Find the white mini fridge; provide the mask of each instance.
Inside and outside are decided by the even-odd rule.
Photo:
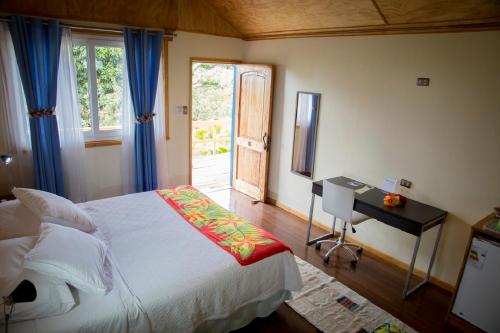
[[[500,244],[492,241],[477,237],[473,237],[471,247],[452,311],[456,316],[460,317],[487,332],[500,332]]]

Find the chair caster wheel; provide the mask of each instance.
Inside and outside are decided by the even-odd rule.
[[[361,254],[363,252],[363,248],[359,248],[356,250],[357,254]]]
[[[330,260],[330,257],[328,256],[323,259],[324,263],[328,264]]]
[[[358,260],[352,260],[351,263],[352,266],[355,267],[356,267],[356,266],[358,262]]]
[[[321,243],[316,243],[315,245],[315,249],[318,250],[322,249],[321,248]]]

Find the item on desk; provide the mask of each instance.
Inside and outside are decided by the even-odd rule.
[[[396,193],[397,191],[397,185],[398,183],[396,178],[386,177],[382,186],[382,190],[389,193]]]
[[[365,185],[365,186],[362,187],[362,188],[355,190],[355,194],[356,193],[360,195],[366,192],[372,188],[370,187]]]
[[[403,205],[406,203],[407,199],[405,196],[399,194],[389,193],[384,197],[384,204],[385,206],[394,207],[399,205]]]
[[[401,194],[396,195],[399,197],[400,203],[402,205],[404,205],[407,201],[407,197]]]
[[[400,204],[399,199],[396,195],[392,193],[388,193],[384,198],[384,204],[385,206],[394,207]]]
[[[357,187],[363,186],[366,185],[360,182],[354,181],[350,181],[346,184],[350,185],[348,186]]]

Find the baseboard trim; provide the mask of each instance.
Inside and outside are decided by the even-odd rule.
[[[346,239],[350,242],[356,243],[362,246],[367,252],[385,262],[393,265],[399,268],[406,270],[408,269],[408,264],[398,259],[371,246],[347,236]],[[308,217],[305,215],[289,207],[281,202],[271,198],[267,198],[266,202],[279,208],[299,218],[302,222],[307,223]],[[456,288],[455,286],[431,275],[429,282],[441,288],[453,293]],[[313,219],[313,225],[330,233],[331,229],[318,221]],[[414,268],[414,275],[424,279],[426,273],[420,269]]]

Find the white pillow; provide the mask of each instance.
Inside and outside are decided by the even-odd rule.
[[[23,270],[23,263],[25,254],[34,246],[38,237],[32,236],[4,240],[0,241],[0,296],[8,296],[22,280],[27,280],[31,282],[35,285],[37,296],[33,302],[16,304],[11,319],[13,322],[18,321],[35,319],[58,315],[67,312],[74,306],[75,302],[72,294],[68,286],[64,281],[46,276],[30,270]],[[0,316],[0,321],[4,320],[4,316]]]
[[[25,206],[18,200],[12,200],[0,203],[0,240],[25,236],[34,236],[39,234],[40,219],[36,216]]]
[[[106,245],[98,239],[90,235],[76,229],[49,223],[41,223],[41,231],[39,239],[33,249],[25,255],[24,267],[34,271],[66,281],[67,283],[84,292],[102,295],[106,294],[108,290],[106,280],[105,263],[107,251]]]
[[[83,210],[67,199],[48,192],[24,188],[15,188],[11,191],[15,196],[18,199],[36,215],[39,217],[42,222],[47,222],[59,224],[64,221],[63,225],[75,228],[85,232],[91,232],[96,230],[96,227],[90,216]]]

